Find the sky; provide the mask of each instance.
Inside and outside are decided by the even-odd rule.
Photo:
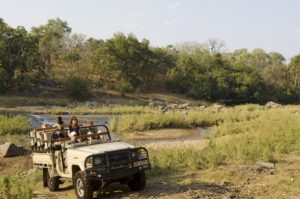
[[[267,52],[275,51],[283,54],[287,59],[300,53],[300,0],[294,0],[180,0],[64,0],[0,0],[0,17],[8,24],[13,27],[20,25],[24,26],[28,31],[32,27],[47,23],[48,19],[58,18],[67,21],[73,33],[81,33],[89,37],[93,37],[99,39],[107,39],[112,37],[115,32],[132,33],[140,39],[147,38],[153,46],[165,46],[171,44],[173,45],[184,42],[196,42],[203,43],[210,39],[217,38],[225,43],[227,51],[231,51],[242,48],[246,48],[249,50],[256,48],[262,48]]]

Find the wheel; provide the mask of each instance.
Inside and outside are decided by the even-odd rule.
[[[48,169],[47,168],[43,168],[43,185],[44,187],[48,187]]]
[[[49,172],[48,170],[47,175],[47,182],[49,190],[53,192],[56,191],[60,190],[59,189],[59,183],[60,185],[59,177],[55,176],[57,177],[50,177]]]
[[[92,199],[93,197],[94,187],[90,181],[86,178],[86,176],[85,172],[79,171],[75,174],[74,179],[74,184],[75,192],[77,196],[78,199]]]
[[[135,174],[135,176],[130,180],[128,184],[129,188],[133,191],[140,191],[144,189],[146,184],[146,180],[145,173],[143,170],[142,172]]]

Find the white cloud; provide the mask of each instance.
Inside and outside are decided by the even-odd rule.
[[[182,2],[180,1],[176,1],[178,2],[174,2],[166,4],[167,7],[171,9],[175,9],[180,7],[182,4]]]
[[[143,13],[143,11],[131,11],[129,14],[134,17],[137,17],[142,15]]]
[[[300,32],[300,28],[295,31]]]

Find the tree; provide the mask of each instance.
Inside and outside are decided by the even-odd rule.
[[[101,81],[111,82],[115,85],[112,86],[121,90],[133,90],[140,86],[146,85],[153,80],[155,72],[159,70],[156,68],[162,66],[157,62],[162,63],[157,59],[162,59],[164,52],[157,50],[152,51],[149,46],[149,41],[144,39],[145,40],[140,41],[132,34],[127,35],[127,36],[121,33],[117,33],[112,38],[107,40],[104,44],[99,47],[96,52],[97,56],[94,57],[93,63],[98,69],[101,73]],[[166,54],[165,58],[168,56]]]
[[[293,57],[292,58],[288,66],[288,68],[289,76],[292,82],[292,84],[294,87],[298,87],[300,84],[300,55],[297,55]]]
[[[40,73],[42,69],[40,67],[40,59],[37,47],[37,42],[25,29],[25,28],[20,26],[14,29],[5,24],[3,20],[0,20],[0,61],[1,75],[5,74],[5,84],[2,83],[2,87],[11,88],[14,83],[16,87],[22,87],[26,84],[26,80],[25,76],[30,73]]]
[[[215,38],[211,38],[209,39],[208,40],[206,44],[205,44],[207,48],[211,53],[212,54],[221,53],[222,49],[225,47],[225,43],[222,41]]]
[[[62,19],[56,18],[58,19],[50,19],[47,24],[32,28],[31,34],[38,39],[39,43],[39,51],[41,55],[45,68],[48,77],[51,71],[52,63],[53,59],[57,59],[61,52],[63,41],[65,35],[71,33],[71,29],[68,25],[67,22],[60,20]]]

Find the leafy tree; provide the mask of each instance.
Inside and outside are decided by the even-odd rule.
[[[18,27],[14,29],[5,24],[3,20],[0,20],[0,61],[1,75],[5,74],[5,79],[2,79],[2,82],[5,81],[5,83],[2,83],[2,90],[10,88],[14,85],[16,87],[23,87],[26,82],[24,81],[27,74],[33,72],[39,73],[42,72],[42,68],[40,68],[40,56],[37,49],[37,41],[26,31],[24,27]]]
[[[292,84],[294,87],[298,87],[300,84],[300,55],[297,55],[293,57],[292,58],[288,66],[289,76],[291,80]]]
[[[63,44],[63,40],[66,34],[70,33],[72,29],[68,26],[67,22],[60,20],[62,19],[56,18],[58,19],[50,19],[47,24],[32,28],[31,34],[38,39],[39,43],[39,51],[41,55],[46,71],[47,75],[49,75],[51,71],[52,63],[53,60],[58,58],[59,54],[60,55]]]

